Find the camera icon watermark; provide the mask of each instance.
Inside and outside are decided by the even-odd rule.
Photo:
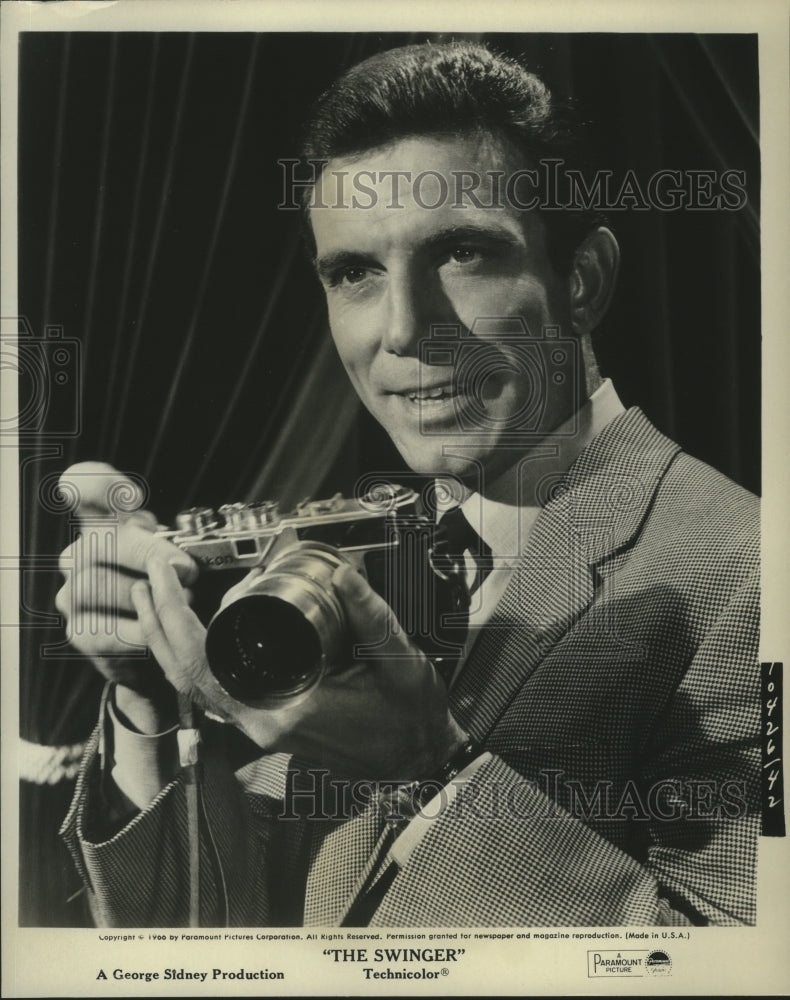
[[[420,385],[412,401],[419,409],[420,433],[447,438],[495,437],[498,443],[511,446],[531,443],[548,433],[571,437],[578,430],[575,415],[558,428],[546,425],[557,395],[577,401],[580,363],[578,341],[562,336],[559,325],[545,325],[538,334],[533,334],[522,317],[478,317],[469,329],[456,324],[432,324],[429,337],[419,343]],[[575,414],[576,407],[565,407]]]
[[[420,513],[437,521],[443,510],[460,504],[467,494],[467,489],[458,477],[448,473],[438,478],[402,469],[389,472],[373,472],[362,475],[355,483],[353,493],[355,499],[365,510],[374,510],[384,513],[395,513],[397,509],[397,490],[408,489],[414,492]]]
[[[65,337],[62,326],[46,325],[43,336],[36,335],[26,317],[0,317],[0,367],[4,372],[4,380],[16,378],[17,402],[15,406],[4,406],[0,422],[0,435],[21,440],[53,437],[59,439],[77,436],[82,429],[82,391],[81,346],[78,340]]]

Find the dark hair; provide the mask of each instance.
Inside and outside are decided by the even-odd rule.
[[[565,167],[584,168],[586,125],[576,119],[570,102],[555,98],[544,83],[515,60],[496,53],[479,43],[454,42],[405,46],[378,53],[348,70],[318,99],[306,127],[302,148],[304,159],[323,160],[356,155],[410,136],[460,136],[482,131],[504,141],[524,159],[524,166],[535,166],[543,159],[561,159]],[[576,248],[593,228],[605,220],[598,211],[575,209],[540,209],[546,225],[548,251],[552,265],[559,274],[568,274]]]

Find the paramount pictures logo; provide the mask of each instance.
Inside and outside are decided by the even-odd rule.
[[[587,951],[588,967],[588,978],[625,977],[639,978],[645,976],[670,975],[672,963],[669,956],[664,950],[640,950],[618,949],[619,950]]]

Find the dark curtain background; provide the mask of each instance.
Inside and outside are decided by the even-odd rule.
[[[52,600],[61,583],[53,563],[74,529],[52,490],[53,477],[73,462],[94,457],[147,476],[152,507],[165,522],[181,507],[266,495],[292,498],[350,488],[360,471],[399,469],[400,460],[382,433],[358,408],[328,341],[321,296],[300,249],[298,216],[277,209],[282,184],[277,158],[297,155],[298,127],[311,100],[343,69],[375,51],[437,35],[56,33],[23,35],[20,52],[19,183],[19,302],[32,352],[20,357],[20,471],[23,492],[20,729],[28,742],[62,746],[84,742],[95,720],[101,684],[91,667],[70,653]],[[620,177],[631,167],[642,180],[661,169],[745,170],[749,203],[739,211],[624,211],[610,217],[624,254],[619,293],[598,339],[599,360],[626,404],[639,403],[659,427],[696,455],[756,492],[760,482],[760,373],[758,76],[756,35],[483,35],[493,46],[518,55],[597,122],[606,166]],[[25,925],[84,925],[88,920],[78,883],[56,834],[73,788],[73,781],[38,778],[21,786],[20,922]]]

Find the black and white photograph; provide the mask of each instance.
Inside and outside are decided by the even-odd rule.
[[[11,724],[19,739],[4,777],[4,844],[14,843],[15,896],[4,893],[4,929],[78,945],[83,995],[238,995],[534,992],[546,977],[571,993],[641,977],[644,992],[703,981],[696,954],[728,955],[728,942],[781,941],[787,871],[769,869],[784,848],[781,583],[769,575],[788,548],[776,515],[776,484],[788,475],[767,449],[786,423],[772,380],[787,377],[765,316],[787,320],[765,293],[782,205],[766,153],[766,20],[630,28],[612,19],[596,30],[483,14],[377,27],[319,18],[286,29],[262,2],[247,19],[190,20],[191,4],[139,4],[139,17],[67,3],[45,23],[14,17],[15,145],[4,142],[4,259],[13,203],[11,258],[3,274],[2,359],[4,758]],[[4,986],[6,996],[43,996],[35,976]],[[787,981],[787,960],[776,954],[762,993]],[[720,968],[713,992],[739,984]]]

